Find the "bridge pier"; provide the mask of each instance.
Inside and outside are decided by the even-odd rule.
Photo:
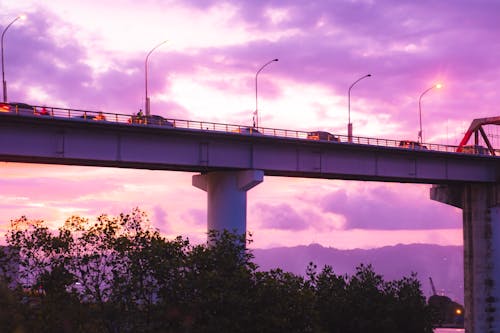
[[[484,184],[472,183],[464,185],[434,185],[431,189],[431,199],[463,209],[464,264],[465,333],[492,333],[500,331],[500,184]]]
[[[246,170],[242,171],[220,171],[197,175],[192,176],[192,185],[207,192],[207,231],[214,230],[221,231],[226,230],[240,234],[246,234],[246,221],[247,199],[246,192],[263,181],[264,172],[260,170]]]

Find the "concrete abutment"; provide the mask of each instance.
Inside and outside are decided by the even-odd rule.
[[[431,199],[457,207],[462,208],[463,216],[464,264],[465,333],[493,333],[500,332],[500,309],[499,305],[500,297],[500,184],[482,183],[472,183],[461,185],[434,185],[431,189]]]

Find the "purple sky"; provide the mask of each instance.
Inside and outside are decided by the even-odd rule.
[[[347,124],[347,89],[355,80],[370,72],[373,76],[357,83],[351,92],[351,118],[356,136],[417,140],[418,124],[418,101],[421,93],[438,82],[444,83],[444,88],[430,90],[422,100],[423,138],[428,143],[457,144],[473,118],[498,115],[500,75],[499,13],[500,5],[497,1],[390,1],[362,0],[340,1],[156,1],[90,0],[85,2],[58,0],[48,2],[0,0],[0,25],[2,29],[21,13],[28,14],[27,20],[14,23],[5,35],[5,71],[10,101],[21,101],[33,104],[131,114],[144,106],[144,63],[147,52],[162,41],[169,40],[150,55],[148,84],[152,113],[171,118],[242,124],[250,124],[255,106],[255,72],[268,60],[280,58],[259,73],[259,113],[261,126],[302,130],[322,130],[345,135]],[[429,185],[395,184],[265,177],[265,182],[248,192],[248,229],[254,233],[255,247],[317,243],[340,248],[366,248],[402,243],[462,244],[461,211],[429,200]],[[57,223],[74,214],[89,216],[127,212],[137,206],[147,211],[153,223],[167,236],[186,235],[196,242],[205,239],[206,205],[205,193],[191,186],[191,174],[187,173],[2,163],[0,214],[0,232],[14,218],[24,215]],[[487,129],[498,147],[498,128]]]

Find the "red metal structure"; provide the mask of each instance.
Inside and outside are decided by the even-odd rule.
[[[471,137],[474,133],[474,147],[479,146],[479,134],[482,138],[487,147],[488,153],[493,156],[495,156],[495,150],[491,144],[482,126],[485,125],[500,125],[500,117],[490,117],[484,118],[474,119],[471,124],[460,143],[457,149],[457,152],[464,152],[464,148]]]

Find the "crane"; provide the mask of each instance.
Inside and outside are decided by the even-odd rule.
[[[433,282],[432,277],[429,277],[430,282],[431,286],[432,292],[433,295],[437,295],[437,293]]]
[[[434,327],[457,328],[463,328],[464,312],[464,307],[460,304],[453,301],[448,297],[443,295],[437,295],[437,293],[431,276],[429,279],[433,295],[429,297],[428,304],[433,314],[433,323]]]

